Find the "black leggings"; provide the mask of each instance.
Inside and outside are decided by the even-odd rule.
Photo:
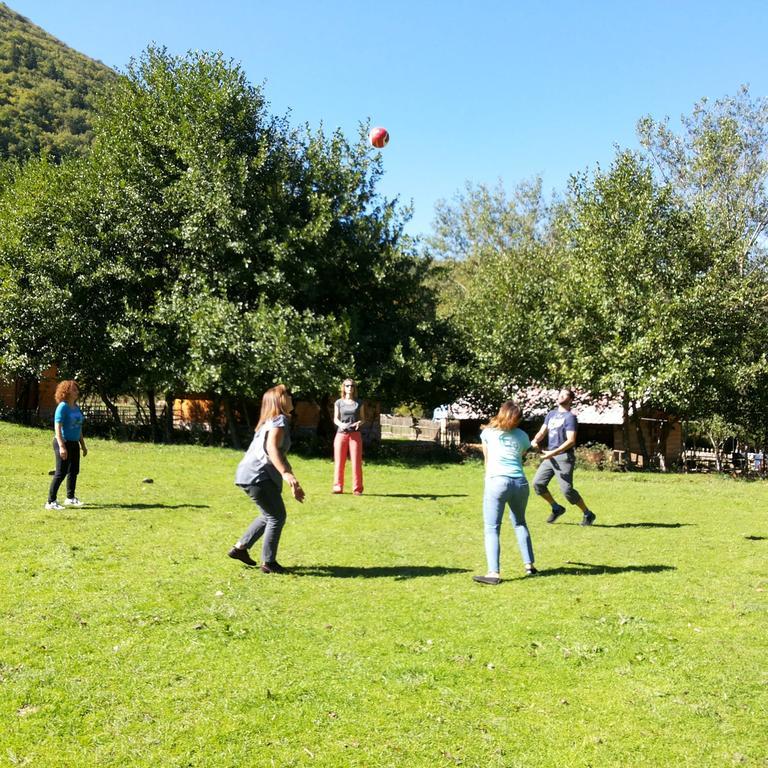
[[[49,489],[48,500],[49,504],[56,501],[58,491],[65,477],[67,478],[66,489],[68,499],[75,498],[76,484],[80,466],[80,445],[78,441],[65,441],[67,452],[67,459],[62,459],[60,454],[58,441],[54,438],[53,443],[56,465],[55,472]]]

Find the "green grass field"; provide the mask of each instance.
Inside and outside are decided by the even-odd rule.
[[[0,766],[472,766],[498,768],[549,766],[768,766],[768,485],[709,477],[576,473],[577,486],[599,516],[593,528],[582,528],[573,509],[555,525],[545,525],[546,506],[532,498],[528,516],[541,577],[524,579],[511,525],[504,523],[501,586],[474,585],[470,575],[484,572],[481,518],[482,465],[366,464],[365,497],[332,496],[330,461],[293,459],[297,474],[308,491],[304,506],[291,501],[279,559],[295,571],[289,576],[264,575],[225,556],[256,510],[232,481],[240,453],[223,449],[154,446],[91,440],[77,492],[88,506],[56,513],[43,510],[52,461],[51,433],[0,423]]]

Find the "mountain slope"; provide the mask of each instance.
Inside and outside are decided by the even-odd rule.
[[[117,74],[104,64],[93,60],[70,48],[0,2],[0,158],[23,158],[33,154],[46,153],[58,158],[67,154],[82,152],[90,144],[93,100],[100,89]]]

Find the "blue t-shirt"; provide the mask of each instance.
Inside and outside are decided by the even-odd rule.
[[[502,476],[513,477],[525,477],[522,462],[525,451],[529,449],[531,444],[528,435],[522,430],[518,428],[508,431],[488,427],[481,432],[481,440],[486,449],[486,477]]]
[[[65,401],[61,401],[58,405],[55,412],[54,423],[61,423],[61,427],[62,435],[65,441],[79,441],[81,437],[83,419],[83,415],[77,404],[71,407]]]
[[[578,422],[576,416],[569,411],[552,410],[547,415],[544,423],[548,430],[548,449],[553,450],[557,448],[567,440],[567,431],[577,432]],[[572,454],[572,449],[565,454],[567,455]]]
[[[277,427],[284,428],[283,438],[281,448],[284,453],[290,448],[290,434],[288,428],[288,418],[282,414],[262,424],[254,435],[253,439],[245,455],[237,467],[235,485],[245,486],[254,484],[270,479],[282,489],[282,476],[271,462],[266,449],[268,432]]]

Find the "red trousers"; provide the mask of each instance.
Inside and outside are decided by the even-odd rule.
[[[348,454],[351,459],[353,479],[353,492],[358,493],[363,493],[362,460],[362,438],[360,432],[337,432],[334,441],[334,492],[343,492],[345,468]]]

